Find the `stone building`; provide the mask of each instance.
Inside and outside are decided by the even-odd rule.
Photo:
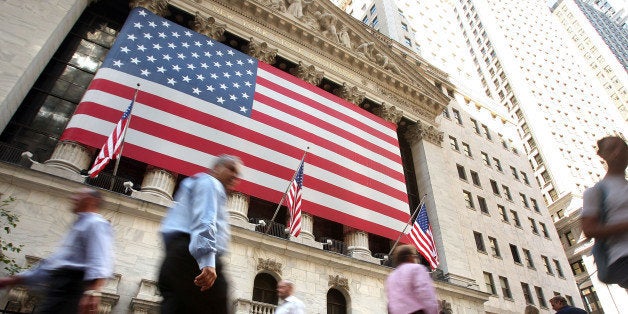
[[[119,175],[113,176],[109,167],[96,179],[87,179],[80,173],[90,166],[98,149],[73,142],[59,141],[59,137],[132,7],[140,6],[259,59],[396,124],[411,210],[425,197],[441,264],[432,274],[445,313],[519,313],[526,303],[535,303],[548,311],[546,302],[552,294],[578,295],[572,274],[561,269],[567,262],[546,207],[542,206],[540,189],[529,181],[532,171],[513,135],[513,123],[488,100],[476,98],[454,86],[445,73],[414,54],[412,50],[364,26],[327,1],[228,0],[116,0],[102,1],[73,0],[29,2],[2,1],[3,85],[0,90],[0,160],[0,194],[17,199],[9,206],[21,219],[9,239],[26,245],[17,260],[26,267],[51,253],[72,220],[67,197],[85,183],[102,188],[105,195],[104,216],[112,222],[116,236],[115,276],[107,284],[100,313],[157,313],[160,298],[155,281],[162,254],[162,245],[157,230],[182,175],[122,157]],[[391,268],[382,265],[395,239],[388,239],[309,214],[304,214],[302,236],[289,239],[280,224],[268,222],[276,205],[241,193],[234,193],[228,198],[233,233],[231,250],[226,259],[236,313],[271,313],[277,301],[274,289],[277,281],[285,277],[294,281],[309,313],[386,313],[383,283]],[[21,286],[0,294],[0,304],[4,309],[29,312],[36,304],[36,296]],[[272,227],[268,235],[263,234],[267,226]]]

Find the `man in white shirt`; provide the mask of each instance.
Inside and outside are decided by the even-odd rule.
[[[275,314],[304,314],[305,310],[304,303],[293,295],[295,288],[294,283],[288,280],[281,280],[277,285],[277,293],[282,302],[275,311]]]

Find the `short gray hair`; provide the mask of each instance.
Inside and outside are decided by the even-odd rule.
[[[222,165],[234,163],[238,164],[242,164],[242,162],[240,158],[236,156],[225,154],[221,154],[215,159],[213,165],[212,164],[212,169]]]

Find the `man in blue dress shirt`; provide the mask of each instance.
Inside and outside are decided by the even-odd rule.
[[[165,256],[159,275],[159,288],[163,297],[161,313],[228,313],[228,284],[222,273],[222,265],[220,256],[226,252],[230,239],[230,228],[226,209],[227,191],[232,189],[239,181],[242,163],[238,157],[227,155],[220,155],[207,173],[199,173],[182,181],[175,196],[175,203],[169,210],[162,223],[161,230],[165,246]]]
[[[93,313],[97,311],[101,295],[100,290],[113,272],[113,235],[110,223],[98,213],[102,200],[101,192],[88,188],[83,188],[72,196],[73,205],[73,211],[78,217],[63,241],[61,246],[53,255],[39,263],[37,267],[17,275],[4,278],[0,278],[0,288],[20,284],[24,284],[31,287],[43,287],[43,301],[35,307],[35,313]]]

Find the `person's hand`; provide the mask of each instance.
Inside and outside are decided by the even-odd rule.
[[[217,277],[216,272],[214,267],[212,267],[206,266],[208,267],[204,267],[201,271],[201,274],[197,276],[194,280],[194,284],[200,287],[200,290],[203,291],[207,290],[212,287]]]
[[[0,278],[0,289],[3,289],[7,287],[15,285],[21,283],[21,278],[17,276],[10,276],[8,277]]]
[[[82,314],[96,314],[98,311],[98,306],[100,302],[100,297],[99,293],[95,294],[84,294],[81,298],[80,302],[79,303],[79,313]]]

